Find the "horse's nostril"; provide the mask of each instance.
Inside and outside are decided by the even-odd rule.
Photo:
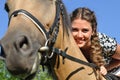
[[[22,37],[20,43],[20,48],[25,49],[27,49],[28,45],[27,47],[28,44],[28,41],[26,37]]]
[[[29,46],[28,38],[24,36],[20,36],[19,39],[18,37],[16,43],[17,49],[21,49],[25,51],[26,50],[30,47]]]

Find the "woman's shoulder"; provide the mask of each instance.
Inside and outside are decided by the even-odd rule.
[[[98,32],[99,41],[102,42],[107,43],[111,43],[111,45],[117,44],[117,41],[115,40],[116,39],[109,36],[104,33],[102,33]]]
[[[109,53],[114,54],[115,50],[116,50],[117,42],[118,41],[114,40],[116,39],[109,36],[104,33],[102,33],[98,32],[98,36],[99,38],[100,44],[105,52]]]

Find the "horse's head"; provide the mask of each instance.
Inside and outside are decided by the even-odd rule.
[[[48,45],[50,40],[49,38],[50,33],[52,35],[53,33],[51,32],[58,32],[58,30],[56,31],[54,30],[54,26],[57,26],[59,22],[59,19],[58,12],[60,12],[55,10],[60,10],[58,5],[57,7],[56,4],[59,4],[59,1],[51,0],[7,0],[6,5],[5,3],[5,8],[9,15],[8,31],[7,31],[5,35],[1,40],[0,42],[1,46],[1,55],[4,59],[6,64],[7,69],[14,75],[16,75],[21,76],[25,78],[29,76],[27,75],[32,75],[35,73],[36,73],[39,63],[41,63],[41,61],[43,54],[37,54],[41,52],[41,51],[46,52],[48,49],[48,47],[43,47],[47,45]],[[56,37],[55,34],[54,37]],[[54,44],[54,41],[53,42]]]

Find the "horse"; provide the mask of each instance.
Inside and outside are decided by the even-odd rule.
[[[24,80],[31,80],[36,74],[39,69],[39,65],[46,66],[47,66],[50,72],[55,80],[103,80],[107,80],[96,70],[96,66],[93,65],[89,63],[80,50],[76,44],[72,35],[71,31],[71,27],[70,20],[68,16],[67,11],[64,4],[61,0],[7,0],[5,4],[5,8],[8,13],[9,19],[8,25],[8,29],[4,37],[0,40],[1,52],[1,57],[2,59],[5,63],[7,70],[14,76],[16,76]]]

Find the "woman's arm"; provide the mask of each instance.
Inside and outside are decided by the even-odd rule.
[[[106,56],[105,59],[109,59],[110,58],[110,63],[109,63],[109,60],[107,60],[109,65],[106,65],[106,67],[108,71],[111,70],[117,67],[120,66],[120,44],[117,43],[117,41],[114,38],[112,38],[106,35],[107,34],[99,33],[98,35],[99,35],[100,43],[103,49],[103,52],[105,52],[105,54],[107,54],[107,55],[105,55],[103,54],[105,56]],[[108,57],[108,58],[107,58]]]
[[[106,66],[107,71],[109,71],[120,66],[120,60],[114,59],[112,59],[112,60],[108,66]]]
[[[113,54],[112,58],[113,58],[109,65],[107,66],[106,67],[107,70],[109,71],[118,67],[120,67],[120,45],[118,44],[117,43],[117,47],[115,53],[116,54]],[[120,74],[118,74],[116,75],[120,76]],[[116,70],[117,70],[117,69],[116,68]]]
[[[113,56],[111,57],[118,60],[120,60],[120,44],[117,44],[117,47],[115,52]]]

